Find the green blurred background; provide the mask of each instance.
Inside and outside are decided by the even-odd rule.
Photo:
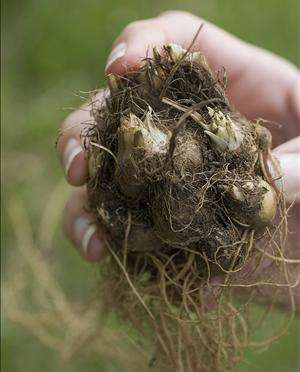
[[[56,158],[55,147],[59,124],[71,109],[83,101],[76,95],[80,91],[88,91],[101,86],[104,82],[104,66],[112,42],[129,22],[142,18],[152,17],[164,10],[173,9],[186,10],[208,19],[245,40],[270,50],[300,66],[299,40],[299,0],[254,0],[250,1],[232,0],[187,0],[183,1],[155,0],[148,1],[130,0],[33,0],[19,1],[3,0],[1,4],[2,30],[1,112],[2,118],[2,193],[2,260],[4,268],[2,278],[7,279],[6,265],[14,260],[16,253],[14,232],[7,214],[10,201],[19,198],[23,201],[33,226],[37,226],[49,195],[63,175]],[[45,347],[29,333],[13,323],[5,322],[2,326],[2,370],[6,372],[33,371],[120,371],[112,361],[79,358],[68,364],[61,364],[57,354]],[[84,300],[94,284],[97,275],[94,267],[83,262],[75,253],[57,225],[55,235],[55,250],[51,252],[51,258],[55,263],[55,271],[68,296]],[[299,359],[300,344],[298,320],[286,335],[265,353],[247,353],[248,363],[240,367],[239,371],[275,372],[300,370]],[[280,321],[282,314],[276,313],[273,321]]]

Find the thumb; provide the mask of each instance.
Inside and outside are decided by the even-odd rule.
[[[272,153],[277,160],[279,164],[281,175],[281,179],[277,180],[276,184],[279,188],[283,190],[285,195],[288,202],[300,202],[300,136],[299,136],[281,145],[274,149]],[[274,172],[271,170],[271,173],[276,173]],[[271,169],[275,168],[271,166]]]

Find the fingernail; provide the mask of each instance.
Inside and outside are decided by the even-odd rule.
[[[97,230],[97,225],[91,222],[88,218],[81,216],[75,221],[74,226],[74,233],[75,241],[80,249],[82,254],[86,257],[90,256],[89,255],[89,244],[94,234]],[[100,239],[97,239],[97,243],[96,245],[98,251],[96,255],[94,251],[93,253],[93,257],[97,257],[96,256],[100,257],[101,251],[101,244]],[[94,245],[93,248],[95,248]]]
[[[105,71],[118,59],[124,56],[126,51],[127,45],[125,42],[121,42],[112,50],[108,57],[107,63],[105,69]]]
[[[82,148],[77,140],[73,138],[70,138],[66,144],[63,154],[63,162],[64,170],[67,177],[68,175],[68,173],[71,165],[75,157],[81,152],[82,152]]]

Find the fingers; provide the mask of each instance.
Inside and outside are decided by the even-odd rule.
[[[71,195],[65,206],[64,221],[64,226],[66,234],[70,240],[74,243],[82,257],[91,262],[98,261],[105,256],[105,246],[103,238],[105,234],[101,231],[101,227],[96,222],[94,217],[85,212],[86,200],[86,191],[84,187],[82,187],[75,190]]]
[[[93,124],[93,119],[91,113],[91,108],[94,106],[103,104],[106,91],[102,91],[91,99],[92,100],[84,105],[78,110],[70,114],[63,123],[60,130],[60,134],[57,145],[57,151],[67,179],[70,184],[75,186],[79,186],[84,184],[86,180],[88,172],[87,162],[82,145],[81,136],[82,130],[86,127]]]
[[[190,44],[199,28],[203,24],[205,24],[200,34],[193,47],[194,50],[201,50],[206,56],[212,68],[217,70],[225,66],[230,75],[237,75],[242,72],[244,66],[238,63],[238,56],[244,55],[243,61],[249,56],[248,45],[238,39],[206,21],[200,18],[185,12],[174,12],[163,12],[159,17],[135,22],[132,23],[127,26],[114,44],[113,49],[108,59],[106,70],[109,73],[121,74],[125,72],[128,67],[134,68],[140,65],[148,52],[151,53],[152,46],[160,47],[169,43],[175,43],[187,48]],[[120,53],[120,44],[122,47],[122,53]],[[229,45],[232,50],[227,50]]]
[[[289,154],[283,153],[276,156],[279,161],[282,172],[282,179],[280,183],[282,182],[283,188],[286,198],[288,202],[300,201],[300,153]]]
[[[66,177],[69,183],[75,186],[78,186],[84,184],[87,174],[87,166],[81,142],[80,136],[82,128],[82,124],[91,120],[89,112],[87,108],[83,107],[69,115],[62,125],[61,132],[58,142],[57,149],[60,160]]]
[[[175,43],[187,48],[190,44],[197,31],[203,22],[204,26],[192,49],[202,51],[213,70],[218,70],[225,66],[228,78],[228,95],[233,104],[246,116],[251,119],[260,117],[282,123],[289,124],[275,141],[276,145],[285,141],[300,133],[300,115],[299,90],[300,84],[299,73],[296,67],[281,58],[261,49],[246,43],[212,24],[188,13],[175,11],[164,13],[156,18],[132,23],[126,27],[115,43],[107,62],[106,73],[122,74],[129,68],[135,68],[139,66],[147,53],[151,55],[151,50],[154,45],[159,47],[169,43]]]
[[[274,154],[291,153],[300,153],[300,136],[298,136],[289,141],[282,144],[274,149],[273,148],[273,152]]]
[[[167,39],[162,24],[158,18],[154,18],[147,20],[143,20],[130,23],[123,31],[119,37],[115,42],[107,61],[106,70],[107,73],[122,74],[128,69],[138,68],[147,54],[151,55],[152,48],[155,46],[163,46],[166,42]]]
[[[279,187],[283,189],[285,195],[288,202],[300,202],[300,136],[285,143],[272,151],[278,161],[281,169],[282,178],[277,183]]]

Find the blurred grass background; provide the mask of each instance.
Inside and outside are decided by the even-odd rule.
[[[14,229],[8,217],[9,201],[19,198],[23,201],[29,214],[33,227],[37,226],[49,196],[63,175],[55,155],[55,143],[59,124],[71,109],[82,102],[76,93],[94,89],[104,84],[104,66],[111,44],[125,26],[131,21],[154,16],[163,10],[174,9],[187,10],[205,18],[246,40],[281,55],[299,66],[300,62],[299,0],[254,0],[250,1],[228,0],[188,0],[184,1],[154,0],[149,1],[129,0],[63,0],[3,0],[1,4],[2,34],[1,104],[2,134],[1,138],[2,164],[2,218],[1,251],[3,267],[2,279],[7,279],[6,265],[13,261],[16,254]],[[2,352],[1,365],[4,372],[35,371],[51,372],[56,371],[121,371],[113,362],[89,358],[81,359],[62,365],[56,353],[46,348],[28,332],[10,322],[2,324]],[[95,267],[85,263],[77,256],[57,225],[55,233],[55,250],[49,253],[55,264],[55,271],[68,296],[82,300],[88,296],[97,276]],[[247,353],[248,364],[239,367],[241,372],[255,371],[260,372],[300,371],[299,358],[300,344],[298,319],[286,336],[276,343],[265,353]],[[282,315],[276,312],[274,322],[280,321]]]

